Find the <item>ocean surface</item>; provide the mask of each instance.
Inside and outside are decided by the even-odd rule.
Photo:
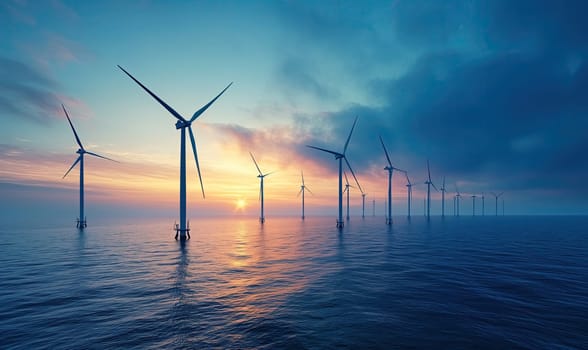
[[[82,234],[72,227],[0,230],[0,349],[456,349],[588,349],[588,217],[432,217],[429,223],[422,217],[396,217],[392,227],[385,226],[383,217],[352,217],[343,230],[337,231],[334,218],[268,218],[263,226],[253,218],[192,219],[192,239],[183,244],[173,240],[173,219],[132,224],[91,224]]]

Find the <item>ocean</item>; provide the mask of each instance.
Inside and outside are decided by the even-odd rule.
[[[150,220],[133,224],[105,224],[89,221],[90,226],[82,233],[71,227],[0,230],[0,349],[515,349],[588,349],[588,217],[523,216],[433,217],[427,222],[424,217],[396,217],[392,226],[387,228],[383,217],[353,217],[340,232],[335,226],[335,218],[268,218],[262,226],[254,217],[192,219],[192,239],[184,243],[173,240],[172,220]]]

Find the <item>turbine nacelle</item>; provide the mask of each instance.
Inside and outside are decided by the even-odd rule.
[[[188,127],[192,126],[190,121],[183,120],[185,121],[179,120],[178,120],[175,125],[176,129],[180,129]]]

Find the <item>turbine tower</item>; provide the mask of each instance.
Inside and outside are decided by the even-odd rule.
[[[482,216],[485,216],[485,196],[483,191],[481,196],[482,204]]]
[[[191,125],[194,121],[208,109],[232,84],[232,82],[225,87],[217,96],[194,113],[190,119],[186,119],[177,112],[165,102],[151,91],[144,85],[124,69],[120,66],[118,66],[121,70],[141,87],[177,119],[175,127],[181,131],[180,140],[180,189],[179,193],[180,201],[180,223],[175,225],[175,229],[176,233],[175,237],[176,241],[179,233],[180,240],[185,240],[186,236],[190,238],[189,232],[190,228],[187,224],[186,211],[186,147],[185,143],[186,135],[186,129],[188,129],[193,152],[203,197],[205,197],[201,174],[198,159],[195,140]]]
[[[430,187],[433,186],[433,188],[437,191],[438,191],[436,187],[432,182],[430,173],[429,160],[427,160],[428,180],[424,182],[427,184],[427,196],[426,211],[426,215],[429,220],[430,217]]]
[[[408,217],[410,220],[411,216],[411,210],[412,192],[412,183],[411,183],[407,173],[407,171],[404,171],[406,177],[407,183],[406,188],[407,186],[407,192],[408,210]]]
[[[74,135],[79,148],[76,152],[79,155],[72,165],[62,178],[62,179],[66,177],[71,170],[76,166],[76,164],[80,163],[80,176],[79,183],[80,187],[79,200],[79,208],[80,212],[76,224],[76,228],[82,229],[87,227],[87,223],[86,218],[84,212],[84,154],[86,154],[105,159],[116,162],[115,160],[102,156],[92,152],[86,151],[81,142],[74,127],[68,114],[63,104],[62,105],[63,110],[70,125]]]
[[[457,186],[457,184],[455,185],[456,189],[456,196],[455,194],[456,200],[456,206],[457,212],[456,210],[457,215],[455,216],[460,216],[460,212],[459,207],[461,195]]]
[[[305,192],[307,191],[312,194],[312,191],[306,186],[305,185],[303,173],[301,170],[302,185],[301,183],[299,194],[298,192],[298,196],[302,195],[302,220],[306,219],[305,218]]]
[[[388,164],[384,169],[388,171],[388,211],[386,220],[386,224],[388,225],[392,224],[392,212],[391,207],[392,209],[392,178],[394,170],[404,171],[393,166],[382,138],[383,137],[379,136],[381,143],[385,153]]]
[[[477,196],[475,194],[471,195],[471,196],[473,203],[473,207],[472,207],[473,209],[472,216],[475,216],[475,207],[476,201],[475,201]]]
[[[495,216],[498,216],[498,198],[502,196],[504,192],[502,192],[498,194],[491,192],[491,193],[495,198]]]
[[[272,172],[264,174],[261,171],[252,153],[250,152],[249,152],[252,159],[258,171],[259,175],[257,176],[260,180],[260,193],[259,197],[260,201],[260,217],[259,219],[262,224],[265,222],[264,211],[264,178],[272,173]]]
[[[442,188],[441,186],[440,190],[442,194],[442,217],[445,217],[445,194],[446,190],[445,181],[445,175],[443,178]]]
[[[362,193],[362,218],[365,218],[365,201],[366,193]]]
[[[343,217],[342,204],[342,176],[343,166],[342,161],[344,160],[352,174],[359,189],[361,190],[361,187],[345,155],[352,133],[357,121],[357,117],[356,117],[346,142],[342,153],[337,152],[313,146],[307,145],[307,147],[315,149],[332,154],[334,155],[339,164],[338,199],[338,211],[337,228],[343,228],[344,224],[342,217]]]
[[[354,187],[349,184],[348,179],[346,173],[347,172],[344,172],[345,182],[346,182],[345,189],[343,192],[347,192],[346,205],[346,219],[348,222],[350,218],[349,211],[350,196],[350,192],[349,188],[352,187]]]

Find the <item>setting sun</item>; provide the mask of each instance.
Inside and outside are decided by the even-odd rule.
[[[239,210],[244,210],[246,206],[246,201],[243,199],[238,199],[236,202],[236,209]]]

